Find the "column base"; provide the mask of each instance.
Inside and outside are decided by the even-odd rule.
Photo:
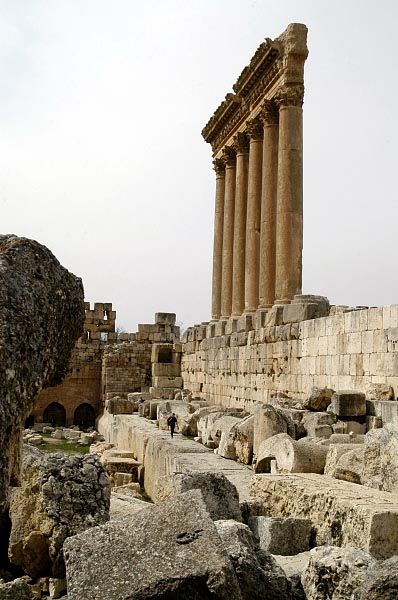
[[[259,329],[265,326],[266,318],[268,314],[271,307],[267,307],[267,308],[260,307],[255,313],[253,316],[253,321],[254,327],[255,329]]]
[[[237,332],[246,332],[250,331],[254,329],[253,320],[254,313],[248,313],[244,312],[240,318],[238,319],[237,326]]]
[[[217,337],[225,335],[225,329],[227,321],[225,318],[221,318],[215,325],[215,337]]]
[[[225,335],[229,335],[236,332],[237,330],[238,317],[237,316],[233,316],[226,322],[225,331]]]

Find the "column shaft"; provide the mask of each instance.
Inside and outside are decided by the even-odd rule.
[[[232,302],[232,316],[240,316],[243,312],[244,308],[245,286],[245,260],[246,238],[247,187],[248,185],[248,154],[249,148],[247,138],[245,134],[237,134],[234,139],[234,146],[237,152],[236,175],[235,205],[234,226],[233,261],[233,279]]]
[[[256,119],[249,123],[248,130],[250,138],[249,163],[248,186],[246,238],[245,275],[245,312],[253,312],[258,308],[259,300],[259,257],[260,235],[261,205],[262,181],[262,164],[263,128],[261,122]]]
[[[295,294],[301,293],[302,285],[302,257],[303,235],[303,172],[302,149],[302,113],[301,102],[295,97],[291,98],[285,94],[282,99],[279,115],[279,144],[278,177],[277,217],[276,272],[276,303],[283,304],[289,303]]]
[[[233,264],[233,252],[234,220],[235,191],[236,183],[236,159],[235,152],[230,148],[225,148],[225,155],[226,164],[225,183],[224,211],[223,234],[222,272],[221,309],[221,318],[229,318],[232,310],[232,286]]]
[[[278,115],[276,106],[272,102],[266,101],[263,112],[264,131],[263,152],[262,204],[261,211],[260,252],[259,297],[260,308],[269,308],[274,304],[275,298],[276,245],[276,224],[277,202],[278,164]]]
[[[221,315],[221,298],[222,274],[223,231],[224,211],[225,183],[225,165],[222,160],[218,159],[214,161],[214,168],[216,172],[215,214],[214,219],[214,233],[213,256],[212,298],[212,319],[218,320]]]

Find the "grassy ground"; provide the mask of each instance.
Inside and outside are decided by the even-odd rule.
[[[69,454],[87,454],[89,451],[89,445],[84,445],[64,439],[63,440],[59,440],[51,438],[51,434],[42,434],[45,442],[38,446],[39,449],[45,452],[59,452]]]

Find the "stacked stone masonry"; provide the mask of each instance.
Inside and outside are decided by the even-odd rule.
[[[249,331],[239,331],[226,335],[224,330],[218,328],[219,323],[189,328],[183,337],[182,373],[184,387],[213,404],[235,407],[246,407],[258,400],[266,400],[277,392],[283,392],[298,398],[305,398],[313,387],[356,390],[366,392],[371,384],[378,383],[391,385],[398,397],[398,304],[383,307],[341,312],[320,318],[274,325],[260,326]],[[380,403],[394,407],[395,403]]]
[[[308,54],[306,25],[292,23],[278,39],[264,41],[233,87],[234,93],[228,94],[202,131],[204,140],[212,145],[216,182],[213,259],[212,320],[235,318],[271,308],[274,304],[289,304],[295,294],[301,293],[302,277],[303,215],[302,108],[304,93],[304,64]]]

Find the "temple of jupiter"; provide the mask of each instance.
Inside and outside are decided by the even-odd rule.
[[[304,90],[304,64],[308,54],[306,25],[292,24],[275,40],[266,39],[257,50],[249,65],[242,72],[230,93],[216,110],[202,132],[204,139],[211,144],[216,178],[212,297],[212,320],[232,321],[231,331],[236,330],[234,322],[241,318],[242,326],[256,314],[261,318],[271,306],[289,304],[295,295],[301,293],[302,271],[303,221],[302,109]]]

